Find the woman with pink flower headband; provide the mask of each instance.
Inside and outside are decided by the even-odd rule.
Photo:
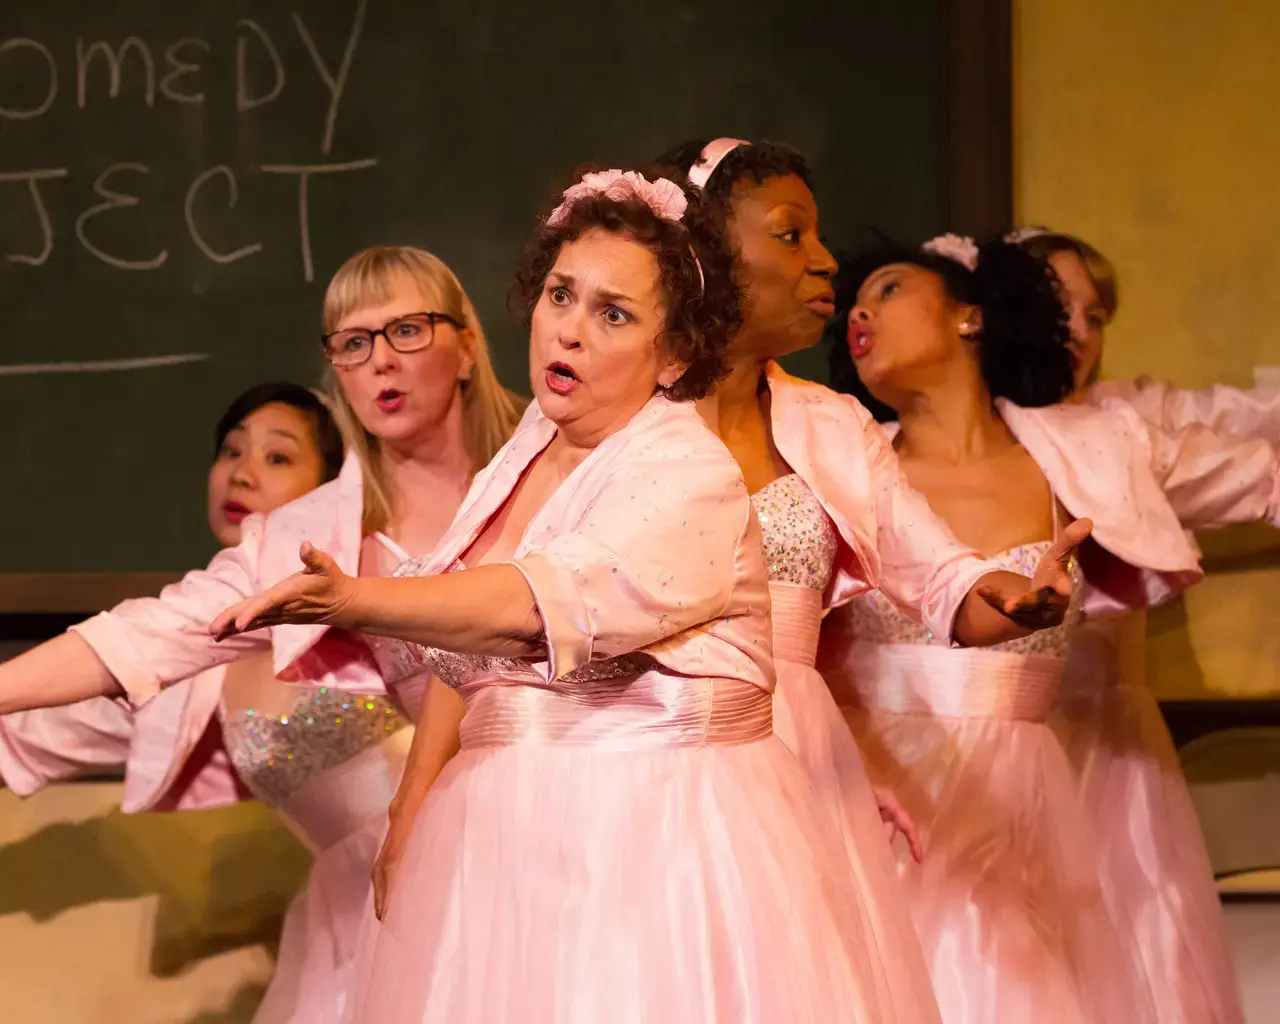
[[[1198,559],[1164,493],[1173,487],[1243,518],[1276,514],[1277,459],[1266,445],[1206,445],[1201,436],[1167,435],[1128,410],[1053,405],[1071,391],[1073,371],[1066,320],[1049,266],[1002,239],[982,246],[951,235],[916,249],[884,245],[854,258],[841,283],[848,312],[830,351],[835,381],[898,423],[894,439],[909,478],[961,536],[1011,567],[1035,557],[1070,515],[1089,515],[1095,530],[1080,551],[1080,578],[1067,627],[989,651],[947,651],[877,595],[862,596],[827,620],[818,664],[842,702],[878,780],[896,785],[930,842],[931,855],[922,866],[899,860],[947,1024],[1035,1019],[1076,1024],[1101,1020],[1162,1020],[1134,940],[1134,925],[1098,863],[1099,847],[1066,756],[1048,724],[1082,605],[1093,608],[1178,590],[1199,578]],[[1217,470],[1229,463],[1250,468],[1225,489]]]
[[[1062,699],[1055,725],[1079,774],[1084,800],[1099,834],[1101,863],[1135,927],[1150,986],[1161,1008],[1161,1021],[1237,1024],[1243,1019],[1239,991],[1214,874],[1176,750],[1145,675],[1146,608],[1096,616],[1084,626],[1064,676]],[[1097,382],[1105,329],[1118,307],[1116,276],[1107,258],[1083,240],[1038,228],[1018,231],[1009,238],[1052,264],[1068,311],[1076,369],[1073,400],[1101,406],[1121,401],[1166,430],[1209,430],[1224,436],[1280,441],[1280,390],[1215,387],[1202,391],[1181,390],[1161,381]],[[1176,491],[1170,500],[1184,527],[1207,528],[1223,524],[1216,509],[1199,500],[1186,505]],[[1244,447],[1244,466],[1224,465],[1224,478],[1250,474],[1246,460],[1259,457],[1253,445]]]
[[[744,473],[761,524],[769,568],[776,667],[775,727],[781,739],[797,754],[841,831],[849,860],[871,915],[879,1021],[911,1023],[939,1020],[930,980],[899,886],[881,822],[904,831],[919,857],[911,824],[887,789],[874,795],[853,736],[814,664],[822,611],[848,602],[860,591],[881,586],[938,632],[967,644],[987,644],[1011,638],[1003,622],[975,623],[972,614],[985,607],[976,586],[992,584],[995,566],[975,558],[907,487],[878,426],[856,401],[782,372],[775,359],[816,345],[832,308],[835,261],[819,239],[817,205],[808,186],[809,170],[801,154],[778,144],[722,139],[678,147],[666,156],[706,192],[727,219],[745,293],[745,316],[730,345],[728,375],[702,404],[704,414],[734,454]],[[1063,574],[1056,561],[1068,543],[1046,558],[1040,574]]]
[[[878,1024],[864,910],[835,832],[794,758],[773,734],[769,601],[760,536],[741,472],[693,406],[722,374],[725,350],[740,313],[728,250],[699,191],[628,171],[588,174],[545,219],[525,252],[514,294],[528,314],[533,411],[474,485],[441,545],[404,579],[378,581],[349,578],[321,553],[307,549],[308,571],[220,615],[213,629],[229,639],[264,625],[322,623],[398,638],[374,644],[386,681],[427,668],[466,701],[459,751],[430,786],[413,791],[413,751],[400,813],[414,818],[378,923],[361,940],[368,977],[349,1014],[350,1024],[485,1021],[565,1022],[619,1020],[688,1024],[778,1021]]]

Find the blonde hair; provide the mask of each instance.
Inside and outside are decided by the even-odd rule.
[[[1074,236],[1056,232],[1046,232],[1029,236],[1020,242],[1021,246],[1037,257],[1047,260],[1054,254],[1066,252],[1076,255],[1084,266],[1097,292],[1108,323],[1113,319],[1118,308],[1119,292],[1118,280],[1112,264],[1102,253],[1088,243]]]
[[[335,331],[343,317],[362,306],[388,301],[393,281],[400,274],[412,279],[433,312],[443,312],[468,327],[470,338],[469,350],[474,362],[470,377],[459,382],[462,397],[464,443],[476,471],[486,465],[511,436],[527,403],[501,386],[492,367],[487,340],[473,305],[456,276],[441,259],[423,250],[408,246],[375,246],[355,254],[340,267],[327,288],[323,305],[324,333]],[[393,497],[382,467],[378,439],[361,425],[342,389],[332,367],[328,367],[326,384],[334,415],[348,447],[354,450],[362,466],[364,490],[363,527],[367,533],[386,528],[391,516]]]

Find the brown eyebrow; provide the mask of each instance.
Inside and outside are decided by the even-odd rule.
[[[619,301],[631,303],[638,303],[637,299],[624,293],[603,289],[597,289],[596,294],[606,302],[615,302]],[[571,275],[560,271],[553,271],[548,274],[548,281],[554,279],[564,286],[571,287],[577,283],[575,278]]]

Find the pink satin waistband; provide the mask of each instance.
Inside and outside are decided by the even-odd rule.
[[[620,685],[617,681],[558,690],[532,685],[483,685],[467,695],[467,711],[461,726],[461,745],[465,749],[523,744],[592,746],[621,750],[687,746],[743,744],[765,738],[772,733],[772,694],[754,685],[737,680],[679,677],[648,671]]]
[[[399,784],[413,735],[413,729],[405,728],[397,731],[381,743],[366,749],[354,757],[310,779],[278,810],[290,829],[313,853],[321,851],[344,839],[376,818],[384,816]]]
[[[769,589],[772,609],[773,653],[775,660],[784,660],[812,667],[815,663],[822,617],[822,594],[816,590],[788,583],[770,582]]]
[[[1057,698],[1064,662],[1048,655],[1027,655],[979,649],[958,649],[921,645],[860,643],[853,645],[840,672],[829,672],[826,679],[838,703],[905,714],[1032,721],[1046,720]]]

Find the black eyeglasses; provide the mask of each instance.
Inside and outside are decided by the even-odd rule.
[[[381,335],[395,352],[408,353],[424,350],[433,343],[436,324],[442,322],[450,324],[460,331],[465,326],[451,315],[435,312],[422,312],[399,317],[385,324],[383,328],[375,330],[358,328],[336,331],[322,336],[322,343],[326,357],[334,367],[349,368],[365,363],[372,354],[376,338]]]

